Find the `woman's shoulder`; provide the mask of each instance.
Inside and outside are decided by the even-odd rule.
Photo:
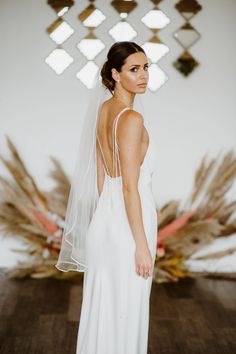
[[[114,106],[114,104],[111,99],[107,99],[109,100],[104,101],[102,105],[102,108],[103,112],[111,113],[111,114],[115,112],[117,113],[116,116],[120,113],[122,112],[122,113],[119,118],[119,125],[125,125],[130,123],[130,121],[139,123],[144,121],[142,114],[139,113],[139,112],[132,108],[124,105]]]
[[[132,108],[128,108],[128,109],[124,111],[120,119],[121,123],[122,125],[122,123],[126,125],[129,124],[138,124],[143,123],[144,120],[142,114],[139,113],[139,112]]]

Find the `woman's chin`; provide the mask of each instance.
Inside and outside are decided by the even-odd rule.
[[[143,87],[139,87],[138,89],[138,92],[136,92],[141,94],[146,92],[147,86]]]

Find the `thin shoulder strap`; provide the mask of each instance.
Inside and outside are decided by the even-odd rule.
[[[104,166],[107,173],[109,176],[109,173],[105,158],[102,148],[100,142],[98,135],[97,134],[98,144],[99,142],[100,151],[101,151],[104,163]]]
[[[114,176],[114,168],[116,169],[116,174],[115,176],[117,176],[117,156],[118,158],[119,166],[119,170],[121,170],[120,168],[119,151],[118,153],[119,148],[116,139],[116,133],[118,120],[121,115],[126,109],[131,109],[128,107],[126,107],[120,111],[114,120],[112,130],[112,143],[113,147],[112,151],[113,155],[113,162],[112,167],[113,171],[112,176]],[[98,142],[103,159],[104,163],[103,165],[105,170],[107,174],[108,175],[110,176],[107,164],[105,158],[100,141],[98,135],[99,134],[96,134]]]
[[[125,110],[130,109],[130,107],[126,107],[120,111],[115,119],[113,123],[112,135],[113,147],[113,176],[114,174],[114,167],[115,169],[115,176],[117,176],[117,162],[118,160],[119,168],[119,175],[121,174],[121,170],[119,154],[119,148],[117,142],[116,135],[117,131],[117,127],[118,121],[121,115]]]

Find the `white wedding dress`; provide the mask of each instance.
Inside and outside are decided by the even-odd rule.
[[[103,189],[100,195],[96,210],[91,221],[86,238],[86,249],[88,269],[84,272],[83,295],[77,342],[76,354],[146,354],[148,343],[149,315],[149,303],[152,281],[152,277],[145,278],[137,274],[135,264],[135,243],[127,217],[121,185],[121,176],[115,177],[109,176],[104,165],[105,175]],[[152,255],[154,265],[156,255],[157,237],[157,218],[155,201],[152,191],[152,182],[151,178],[156,166],[156,149],[153,139],[149,132],[149,145],[141,167],[138,185],[141,201],[143,221],[149,248]],[[125,107],[115,118],[113,126],[113,144],[116,148],[115,156],[119,159],[116,140],[116,130],[119,117],[129,107]]]

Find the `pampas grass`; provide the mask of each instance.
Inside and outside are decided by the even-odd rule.
[[[214,273],[206,272],[193,272],[188,269],[185,262],[190,259],[192,255],[206,245],[212,243],[216,238],[229,235],[236,232],[236,220],[235,215],[236,201],[227,202],[226,193],[230,190],[236,175],[236,158],[233,151],[229,151],[222,157],[218,156],[208,161],[205,154],[195,173],[192,191],[185,203],[185,207],[180,210],[180,202],[175,200],[170,201],[157,211],[158,225],[158,234],[157,253],[153,275],[154,282],[174,282],[186,277],[207,276],[236,279],[235,274],[222,272]],[[48,277],[55,277],[61,279],[69,279],[73,277],[79,277],[84,273],[74,272],[61,272],[54,268],[60,248],[66,210],[70,187],[70,179],[65,173],[59,161],[51,156],[52,168],[47,175],[55,181],[55,187],[49,192],[42,191],[37,185],[34,179],[27,169],[21,158],[19,152],[7,136],[7,143],[12,158],[8,160],[0,155],[0,159],[12,176],[12,182],[0,175],[0,223],[2,234],[6,237],[13,237],[22,241],[25,246],[25,250],[15,250],[26,255],[28,259],[24,262],[18,262],[17,266],[9,269],[5,272],[10,277],[18,278],[31,277],[36,279]],[[226,250],[194,258],[199,260],[218,259],[235,252],[235,248]]]

